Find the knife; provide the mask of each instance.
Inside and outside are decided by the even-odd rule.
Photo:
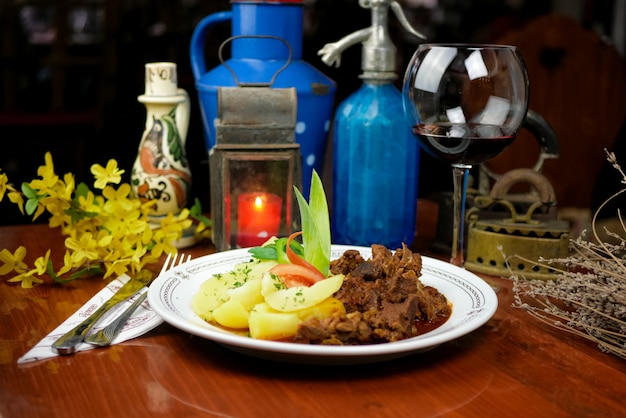
[[[83,342],[85,336],[101,316],[116,305],[132,296],[145,285],[141,280],[137,280],[129,279],[119,290],[98,309],[74,328],[62,336],[53,343],[51,348],[54,353],[61,355],[66,355],[73,354],[76,350],[79,344]]]

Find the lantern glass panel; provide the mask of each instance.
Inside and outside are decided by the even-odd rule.
[[[293,216],[294,152],[232,153],[227,152],[224,156],[222,187],[224,201],[223,212],[225,240],[229,248],[237,248],[259,246],[272,236],[286,236],[293,232]]]

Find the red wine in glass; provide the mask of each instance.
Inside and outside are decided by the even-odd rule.
[[[450,263],[463,267],[464,206],[469,171],[473,165],[484,163],[502,152],[514,139],[524,120],[528,109],[529,91],[528,75],[519,51],[515,46],[501,45],[458,44],[420,44],[412,57],[404,75],[402,94],[405,114],[423,148],[437,158],[450,164],[453,172],[453,197],[454,201],[453,228],[454,232]]]
[[[469,123],[460,124],[456,123],[437,123],[435,124],[419,124],[414,126],[412,130],[414,135],[418,137],[423,147],[434,156],[451,164],[475,165],[485,162],[498,155],[514,141],[516,135],[504,135],[499,126]]]

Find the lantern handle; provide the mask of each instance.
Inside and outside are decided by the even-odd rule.
[[[279,37],[268,35],[236,35],[238,36],[233,36],[225,40],[220,46],[218,50],[218,57],[223,66],[231,73],[238,87],[248,86],[265,87],[265,86],[270,87],[273,85],[278,74],[288,67],[292,59],[292,49],[289,43],[284,39]],[[263,83],[259,82],[253,83],[240,83],[235,71],[229,66],[225,62],[222,55],[222,51],[225,45],[231,41],[241,38],[251,38],[274,39],[283,42],[286,46],[289,52],[289,55],[286,63],[275,72],[269,83]]]

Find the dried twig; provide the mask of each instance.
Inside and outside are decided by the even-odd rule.
[[[625,187],[605,201],[595,213],[592,223],[592,231],[595,242],[586,240],[581,237],[570,240],[570,255],[562,259],[540,259],[537,264],[544,264],[556,271],[557,278],[553,280],[530,280],[512,273],[514,300],[514,305],[524,309],[535,318],[554,327],[583,337],[596,343],[601,350],[626,359],[626,238],[626,226],[619,210],[617,215],[622,227],[623,236],[613,231],[603,231],[617,243],[609,243],[601,241],[596,227],[598,215],[607,203],[626,191]],[[626,175],[617,162],[614,154],[607,152],[607,159],[622,175],[622,184],[626,184]],[[512,255],[509,259],[522,257]],[[563,268],[554,268],[560,264]]]

